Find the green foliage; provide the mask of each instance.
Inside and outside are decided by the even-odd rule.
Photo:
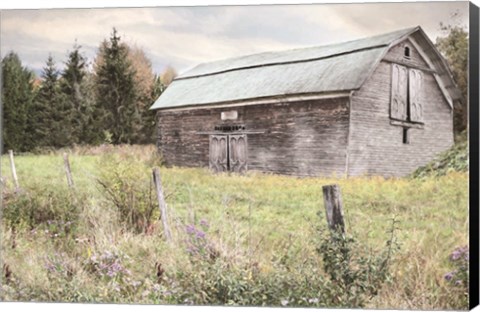
[[[135,105],[136,97],[136,88],[134,78],[135,72],[128,58],[128,49],[126,45],[122,44],[115,28],[114,28],[109,41],[104,41],[100,47],[99,55],[100,61],[95,73],[97,110],[95,113],[98,120],[97,125],[98,129],[107,130],[112,134],[112,144],[128,143],[132,143],[135,136],[135,125],[141,121],[140,114]]]
[[[3,215],[0,241],[3,262],[9,267],[2,273],[9,278],[1,287],[1,300],[25,301],[106,302],[153,304],[211,304],[322,307],[347,306],[346,300],[369,309],[467,309],[465,289],[443,278],[446,272],[458,271],[460,262],[448,260],[453,249],[468,243],[468,174],[459,172],[450,172],[443,176],[418,179],[386,179],[381,177],[321,178],[298,178],[250,172],[246,175],[224,174],[211,175],[207,170],[196,168],[162,168],[161,173],[166,193],[173,244],[166,244],[160,223],[154,219],[151,231],[141,231],[121,220],[119,209],[96,182],[109,162],[108,157],[115,157],[111,167],[129,167],[128,176],[141,185],[150,180],[152,166],[158,166],[158,160],[150,158],[155,154],[155,146],[104,146],[94,147],[79,146],[69,150],[79,211],[76,218],[58,216],[51,222],[46,218],[31,230],[26,221],[18,221],[15,233],[9,225],[19,213],[11,211]],[[17,171],[22,188],[33,197],[44,198],[29,206],[59,206],[63,211],[69,200],[62,160],[62,150],[46,155],[21,155],[16,157]],[[353,235],[356,241],[347,243],[351,257],[340,255],[339,259],[350,259],[349,266],[338,260],[324,261],[324,253],[337,247],[320,248],[324,239],[332,243],[330,234],[316,231],[317,225],[326,226],[324,218],[318,219],[317,212],[323,210],[321,185],[337,183],[341,186],[345,209],[347,231]],[[401,222],[401,231],[396,232],[403,245],[389,261],[387,278],[372,298],[368,294],[382,271],[379,263],[388,256],[384,235],[392,227],[388,221],[395,214]],[[335,282],[324,263],[333,263],[341,269]],[[8,158],[4,156],[2,163],[3,177],[10,178]],[[346,283],[352,275],[360,276],[360,285]],[[3,200],[6,205],[13,203],[13,193],[6,193]],[[78,221],[69,229],[65,224],[74,219]],[[186,225],[194,225],[195,231],[188,232]],[[198,255],[189,251],[192,246],[198,248]],[[14,189],[8,178],[6,190]],[[52,193],[57,199],[48,199],[47,193]],[[345,289],[350,289],[351,295],[345,294]]]
[[[87,70],[87,60],[80,51],[80,46],[75,44],[72,50],[68,55],[66,66],[61,75],[60,84],[61,91],[65,97],[66,104],[71,110],[71,126],[72,130],[71,137],[71,142],[85,144],[94,144],[100,142],[100,134],[95,128],[95,103],[93,77]]]
[[[10,52],[2,59],[2,82],[1,95],[3,107],[3,124],[2,135],[4,147],[6,150],[10,149],[21,152],[31,149],[33,143],[31,137],[28,127],[29,122],[28,118],[32,103],[34,92],[32,82],[34,76],[32,72],[26,68],[22,66],[20,59],[16,53]]]
[[[101,163],[102,163],[97,182],[106,196],[115,206],[118,210],[121,222],[129,229],[133,229],[138,233],[145,232],[158,217],[158,206],[156,203],[156,195],[152,181],[144,164],[133,159],[133,157],[127,156],[123,158],[117,155],[109,155],[102,158]]]
[[[468,172],[468,142],[465,137],[463,139],[459,139],[455,145],[445,152],[441,154],[433,160],[426,165],[418,168],[410,175],[414,178],[422,178],[428,176],[441,176],[445,175],[450,172],[454,171],[459,172]]]
[[[463,131],[467,128],[468,120],[468,54],[469,40],[467,30],[460,26],[456,25],[454,26],[441,24],[440,27],[444,34],[444,37],[438,37],[436,41],[436,45],[447,61],[452,71],[453,77],[463,96],[463,101],[460,103],[456,103],[454,110],[454,128],[456,133],[459,133]]]
[[[23,66],[17,54],[11,52],[2,59],[2,97],[4,116],[3,131],[4,147],[18,152],[51,150],[76,145],[111,143],[115,144],[128,143],[147,144],[155,142],[155,112],[148,110],[165,88],[158,76],[154,75],[151,63],[142,49],[130,46],[121,40],[114,28],[111,37],[100,44],[93,69],[89,71],[88,60],[81,52],[81,46],[75,44],[68,54],[64,69],[60,74],[51,55],[47,60],[38,89],[32,72]]]
[[[51,147],[56,148],[70,146],[73,142],[73,134],[74,130],[72,124],[74,110],[71,102],[67,101],[65,94],[61,92],[59,78],[59,74],[54,61],[50,55],[42,72],[42,82],[39,90],[35,98],[30,115],[31,124],[30,124],[32,136],[36,146],[41,147]]]
[[[454,296],[456,300],[460,300],[460,304],[464,306],[468,306],[469,284],[469,259],[469,246],[463,246],[455,249],[450,255],[449,260],[454,270],[444,275],[448,287]]]
[[[390,231],[390,237],[385,246],[384,250],[378,253],[374,252],[358,242],[354,237],[343,233],[340,231],[331,231],[330,235],[326,235],[320,231],[322,239],[317,252],[322,256],[324,271],[329,276],[331,284],[329,288],[335,306],[352,307],[364,307],[368,300],[377,295],[385,282],[392,278],[389,269],[392,256],[399,248],[394,232],[397,228],[397,222],[394,218]]]
[[[77,223],[82,203],[81,199],[75,198],[66,188],[53,188],[49,186],[33,185],[19,194],[11,194],[6,197],[3,203],[3,217],[9,226],[19,228],[26,227],[30,229],[34,229],[40,226],[47,230],[51,230],[52,235],[55,234],[61,235],[70,233],[72,229]]]

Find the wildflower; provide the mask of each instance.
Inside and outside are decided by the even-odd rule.
[[[154,292],[159,292],[161,288],[159,284],[154,284],[152,289],[153,289]]]
[[[186,228],[186,232],[189,234],[193,234],[195,233],[195,229],[194,225],[187,225]]]
[[[288,300],[284,299],[285,300],[281,300],[281,305],[283,306],[287,306],[289,302]]]
[[[196,237],[199,238],[203,238],[201,239],[205,238],[205,233],[203,231],[199,230],[197,230],[196,233]]]
[[[446,274],[445,273],[445,277],[444,275],[445,280],[450,281],[453,277],[455,274],[455,272],[450,272]]]
[[[132,286],[136,288],[136,287],[140,286],[141,282],[139,281],[133,281],[131,284]]]
[[[454,250],[451,255],[451,260],[455,261],[459,259],[463,256],[465,260],[468,260],[469,255],[469,251],[468,246],[463,246],[465,247],[460,247]]]
[[[50,273],[54,273],[56,271],[56,267],[51,263],[47,262],[45,263],[45,267]]]
[[[146,290],[142,292],[142,297],[147,297],[150,293],[150,291],[148,290]]]
[[[315,304],[319,302],[319,299],[317,298],[311,298],[307,301],[310,303],[315,303]]]
[[[111,284],[114,286],[114,290],[117,292],[121,292],[119,291],[121,290],[118,284],[116,283]]]
[[[204,219],[203,218],[200,222],[200,225],[204,227],[208,228],[209,226],[208,222]]]

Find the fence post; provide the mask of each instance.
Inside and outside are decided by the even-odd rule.
[[[13,151],[11,150],[9,150],[9,155],[11,170],[13,179],[15,184],[15,189],[17,193],[20,189],[19,183],[18,180],[15,166],[14,159]]]
[[[345,233],[345,227],[343,209],[343,204],[341,196],[340,187],[336,184],[332,185],[327,185],[322,187],[323,191],[324,203],[326,211],[326,214],[328,225],[331,231],[340,231],[341,235]]]
[[[71,188],[75,185],[74,184],[72,176],[71,169],[69,161],[68,155],[69,154],[65,153],[63,155],[64,162],[64,166],[66,174],[68,186]]]
[[[156,189],[157,196],[159,208],[161,213],[161,217],[163,225],[165,238],[167,242],[171,243],[172,239],[170,229],[168,224],[167,215],[167,209],[165,200],[163,192],[162,182],[161,181],[159,168],[155,167],[152,171],[153,175],[153,179]]]

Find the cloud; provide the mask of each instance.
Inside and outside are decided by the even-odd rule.
[[[199,63],[258,52],[286,49],[345,41],[421,24],[433,41],[440,33],[439,22],[466,24],[468,17],[468,2],[432,2],[428,3],[388,3],[313,5],[186,7],[82,9],[18,10],[2,11],[1,28],[2,57],[10,50],[16,51],[27,65],[39,72],[49,54],[53,56],[61,66],[76,40],[88,58],[93,61],[100,42],[109,37],[113,27],[118,29],[122,39],[143,49],[151,60],[155,71],[159,72],[167,65],[171,65],[181,72]],[[451,15],[457,11],[461,13],[454,20]]]

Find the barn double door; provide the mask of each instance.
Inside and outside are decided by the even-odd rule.
[[[226,135],[220,134],[222,135],[210,135],[209,168],[216,172],[223,172],[227,171],[236,172],[245,172],[247,169],[247,138],[245,134],[230,134]]]

